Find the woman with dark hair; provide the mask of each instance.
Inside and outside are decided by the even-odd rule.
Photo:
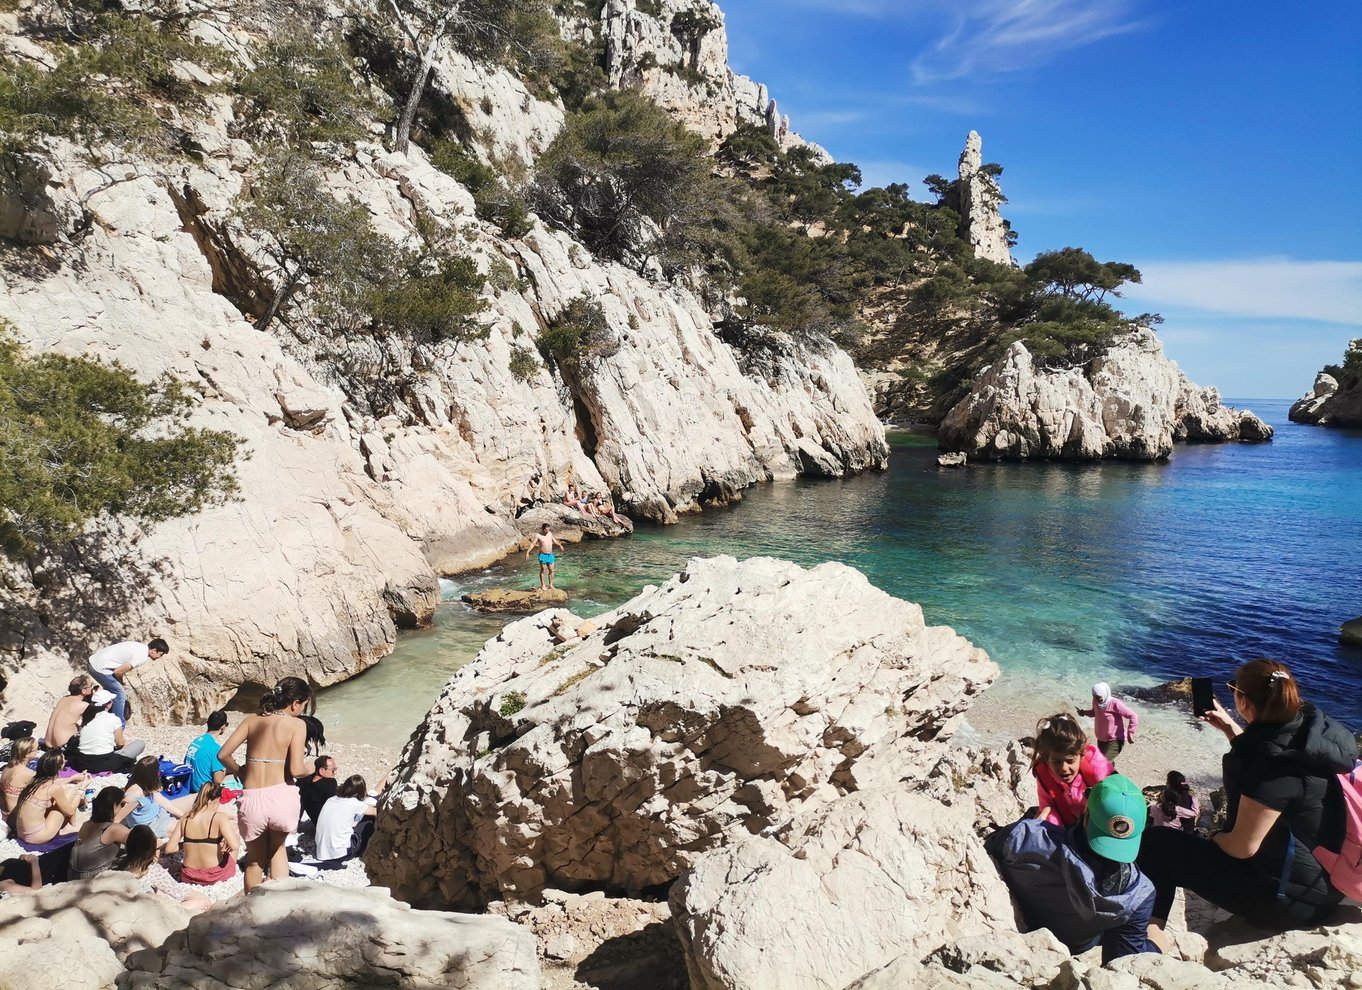
[[[1219,703],[1203,719],[1224,733],[1231,747],[1222,760],[1227,810],[1226,829],[1206,839],[1181,830],[1158,828],[1146,831],[1138,862],[1157,888],[1150,937],[1158,941],[1178,887],[1186,888],[1257,926],[1279,930],[1317,925],[1336,909],[1343,896],[1310,851],[1330,839],[1342,824],[1341,807],[1329,795],[1331,778],[1354,767],[1358,740],[1346,729],[1300,698],[1297,682],[1285,664],[1259,658],[1240,667],[1229,685],[1245,727],[1240,726]]]
[[[87,775],[79,775],[64,781],[58,778],[65,766],[65,759],[61,751],[47,751],[39,758],[37,772],[18,797],[12,819],[14,836],[25,850],[42,854],[75,841],[77,832],[72,820],[85,803],[80,789]]]
[[[339,785],[336,796],[329,799],[320,811],[316,825],[316,858],[321,861],[323,869],[338,869],[347,861],[363,853],[372,830],[376,807],[367,801],[367,783],[360,774],[351,776]]]
[[[311,712],[314,698],[309,684],[296,676],[281,679],[261,700],[259,714],[245,717],[222,745],[218,756],[228,771],[239,776],[245,789],[239,801],[238,822],[247,847],[243,887],[248,892],[263,882],[267,870],[270,879],[284,879],[289,875],[285,838],[297,829],[301,809],[298,789],[289,780],[306,775],[306,725],[297,715]],[[247,750],[244,765],[234,760],[234,753],[244,742]]]
[[[164,850],[171,854],[182,850],[183,858],[180,879],[185,884],[211,886],[236,876],[236,857],[240,839],[232,815],[223,809],[221,802],[223,786],[210,781],[200,788],[188,813],[173,826]]]
[[[179,895],[174,878],[159,863],[161,848],[160,840],[148,826],[138,825],[130,830],[125,846],[126,854],[123,869],[139,881],[142,892],[159,894],[179,902],[188,910],[195,913],[211,908],[211,901],[197,894]]]
[[[148,825],[161,840],[167,836],[172,821],[183,816],[193,802],[192,795],[170,800],[164,796],[159,757],[146,756],[136,762],[129,776],[120,819],[130,828],[139,825]]]
[[[68,876],[72,880],[89,879],[111,869],[129,835],[129,828],[118,821],[118,811],[124,797],[124,789],[113,786],[101,788],[92,802],[91,817],[80,829],[71,853]]]

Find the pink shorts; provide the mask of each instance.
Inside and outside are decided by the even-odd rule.
[[[285,833],[296,831],[300,815],[300,794],[297,787],[287,782],[268,787],[244,790],[239,800],[238,821],[242,839],[249,842],[272,830]]]

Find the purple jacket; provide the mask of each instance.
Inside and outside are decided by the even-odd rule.
[[[1119,699],[1113,697],[1103,706],[1095,706],[1086,710],[1080,710],[1078,714],[1094,718],[1095,737],[1100,742],[1116,740],[1134,742],[1139,716]]]

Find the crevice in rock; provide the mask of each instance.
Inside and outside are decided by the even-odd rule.
[[[184,230],[190,234],[211,268],[213,292],[226,298],[245,317],[255,323],[268,309],[275,290],[247,259],[244,252],[236,245],[224,224],[214,224],[206,219],[209,210],[196,190],[187,183],[178,188],[172,183],[166,183],[167,191],[184,225]]]

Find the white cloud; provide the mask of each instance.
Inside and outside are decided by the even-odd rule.
[[[1142,25],[1130,16],[1131,0],[976,0],[959,5],[952,28],[911,64],[914,82],[925,85],[968,77],[1006,73],[1040,65],[1064,50],[1082,47],[1113,36],[1139,29]]]
[[[1304,261],[1278,257],[1246,260],[1135,263],[1143,274],[1143,284],[1126,287],[1125,296],[1157,307],[1173,307],[1253,318],[1281,318],[1321,321],[1352,326],[1362,325],[1362,261]]]

